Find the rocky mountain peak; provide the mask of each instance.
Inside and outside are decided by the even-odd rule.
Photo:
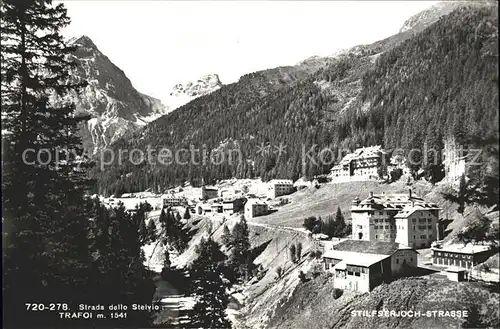
[[[82,47],[88,48],[92,48],[97,49],[97,47],[94,43],[89,37],[85,35],[80,35],[82,36],[71,38],[69,41],[70,44],[74,45],[78,45]]]
[[[410,31],[418,32],[423,30],[435,22],[441,17],[450,13],[454,10],[460,7],[469,6],[488,6],[495,5],[497,1],[483,0],[478,0],[476,1],[442,1],[416,14],[411,17],[404,23],[399,32],[401,33],[412,30]]]
[[[217,74],[208,74],[203,76],[194,82],[189,82],[185,84],[178,84],[174,85],[172,90],[169,96],[177,96],[184,95],[190,97],[198,97],[212,92],[220,88],[222,84]]]

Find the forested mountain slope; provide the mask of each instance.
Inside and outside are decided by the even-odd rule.
[[[148,145],[155,149],[165,147],[173,150],[192,147],[210,151],[235,148],[241,151],[242,161],[226,161],[218,165],[174,164],[147,164],[135,165],[128,162],[106,166],[104,173],[98,173],[98,191],[107,194],[150,187],[160,188],[187,180],[197,182],[202,175],[206,181],[230,177],[297,178],[326,172],[333,165],[327,156],[323,164],[312,161],[303,164],[303,151],[308,152],[313,145],[317,145],[316,152],[311,152],[313,159],[322,148],[329,147],[336,152],[340,148],[382,144],[387,148],[401,147],[407,149],[420,148],[425,144],[441,149],[443,138],[454,137],[458,142],[473,146],[491,141],[488,154],[493,154],[498,145],[498,52],[497,7],[471,7],[457,9],[420,33],[413,35],[403,33],[368,46],[356,47],[350,51],[313,68],[303,69],[271,70],[249,74],[241,78],[239,82],[225,86],[213,93],[186,104],[182,109],[158,119],[126,140],[121,140],[113,145],[115,150],[140,148],[145,152]],[[480,170],[483,176],[498,170],[498,159],[489,156],[486,167]],[[422,166],[438,180],[442,158],[438,156],[436,166]],[[181,160],[189,159],[190,155],[184,152]],[[284,145],[282,152],[276,152],[280,143]]]

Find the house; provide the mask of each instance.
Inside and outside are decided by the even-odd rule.
[[[331,182],[336,183],[354,181],[362,181],[382,178],[385,174],[387,170],[387,160],[386,158],[387,154],[380,145],[375,146],[365,147],[356,149],[353,153],[346,154],[339,163],[332,168],[330,174]]]
[[[211,213],[212,213],[212,208],[210,204],[201,202],[196,205],[196,213],[199,215],[205,215]]]
[[[307,181],[303,178],[298,179],[293,185],[296,190],[300,190],[311,187],[313,185],[311,181]]]
[[[211,212],[214,213],[223,213],[223,204],[221,203],[213,203],[209,206],[211,207]]]
[[[295,191],[295,188],[292,181],[290,180],[284,180],[274,179],[268,182],[268,193],[267,193],[269,198],[274,198],[292,193]]]
[[[230,198],[238,195],[241,194],[241,190],[240,190],[233,188],[228,188],[220,190],[220,197],[223,198]]]
[[[414,195],[410,189],[408,194],[388,194],[374,195],[371,191],[368,198],[362,201],[358,197],[353,201],[351,207],[352,229],[352,239],[357,240],[375,241],[396,242],[416,248],[429,247],[432,241],[437,239],[437,230],[440,208],[435,204],[428,202]]]
[[[260,216],[268,214],[269,210],[268,205],[267,203],[259,199],[248,199],[244,206],[244,213],[246,218],[249,219]]]
[[[231,196],[233,197],[223,198],[222,204],[223,206],[223,212],[225,213],[232,214],[237,213],[244,210],[244,207],[246,200],[245,198],[236,196]]]
[[[413,268],[417,268],[417,251],[412,248],[393,242],[366,241],[358,240],[347,240],[334,245],[332,249],[325,251],[323,255],[324,266],[326,270],[334,273],[334,287],[341,289],[353,290],[363,292],[368,292],[381,283],[390,281],[395,276],[407,274]]]
[[[205,200],[217,198],[219,193],[217,188],[211,187],[207,187],[203,185],[200,190],[200,200]]]
[[[431,248],[432,249],[433,265],[454,267],[468,270],[477,265],[485,261],[494,254],[495,251],[488,245],[473,245],[471,242],[465,245],[461,244],[455,244],[443,246],[438,244]]]
[[[177,206],[187,206],[188,202],[186,198],[181,196],[176,196],[173,194],[170,194],[162,196],[162,202],[163,208],[167,208]]]
[[[456,267],[450,267],[445,270],[445,272],[449,280],[453,281],[458,282],[466,281],[468,278],[468,273],[466,269],[464,269]]]

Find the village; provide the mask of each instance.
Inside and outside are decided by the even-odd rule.
[[[315,245],[321,250],[323,269],[333,275],[335,288],[364,292],[370,291],[380,284],[402,277],[427,275],[457,281],[484,279],[484,274],[475,267],[498,252],[498,244],[451,243],[443,241],[445,237],[445,227],[442,209],[436,204],[419,197],[409,187],[406,193],[378,193],[368,192],[353,199],[349,210],[351,231],[349,236],[330,239],[323,234],[309,234],[310,238],[316,241]],[[285,179],[275,179],[265,182],[258,180],[238,180],[234,179],[211,186],[192,187],[187,184],[168,190],[165,194],[157,195],[151,192],[131,193],[103,199],[111,208],[121,203],[132,213],[139,202],[147,202],[153,206],[152,216],[158,216],[162,209],[186,209],[192,214],[206,217],[221,223],[230,218],[238,219],[242,214],[249,223],[258,218],[264,218],[268,215],[279,211],[280,207],[288,201],[285,197],[303,189],[317,189],[321,185],[317,181],[307,182],[302,179],[295,182]],[[388,172],[398,170],[404,175],[407,170],[403,161],[387,160],[385,151],[379,146],[358,149],[346,155],[331,171],[328,184],[347,184],[354,182],[390,179]],[[456,181],[464,171],[464,159],[452,159],[444,166],[449,180]],[[498,272],[489,272],[488,281],[498,282]]]

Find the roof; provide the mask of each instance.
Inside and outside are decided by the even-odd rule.
[[[436,210],[440,210],[442,209],[433,204],[419,204],[421,205],[407,207],[403,208],[395,217],[396,218],[405,218],[411,215],[417,211]]]
[[[227,197],[223,198],[223,203],[231,203],[238,200],[244,200],[245,198],[241,195],[234,195],[230,197]]]
[[[352,265],[359,266],[368,267],[385,259],[391,256],[390,255],[372,254],[366,253],[362,253],[350,251],[334,250],[326,250],[323,256],[325,258],[329,258],[341,260],[343,262],[347,265]]]
[[[345,270],[346,270],[347,266],[347,264],[343,261],[342,261],[338,263],[334,266],[334,269]]]
[[[372,254],[387,255],[391,255],[399,249],[408,249],[409,247],[403,245],[395,242],[372,241],[358,240],[347,240],[339,243],[333,246],[334,250],[346,251],[359,253]]]
[[[412,194],[411,196],[407,193],[400,193],[398,194],[388,194],[372,195],[365,199],[360,202],[354,206],[353,204],[352,210],[364,211],[368,210],[373,209],[399,210],[405,207],[409,207],[418,206],[429,209],[441,210],[435,203],[427,202],[421,198]]]
[[[475,254],[487,251],[491,249],[491,247],[487,245],[474,245],[470,243],[468,243],[468,244],[464,246],[463,244],[453,244],[449,245],[441,246],[441,248],[436,247],[432,247],[431,249],[437,251],[450,252],[454,253],[469,254]]]
[[[269,205],[266,202],[259,199],[253,198],[255,199],[248,199],[245,205],[254,205],[252,204],[259,205]]]
[[[278,184],[293,185],[293,181],[292,180],[282,179],[273,179],[269,181],[269,184]]]
[[[375,146],[372,146],[359,148],[357,149],[353,152],[345,155],[340,162],[341,166],[349,163],[350,161],[358,159],[363,159],[377,157],[381,154],[386,154],[386,153],[379,144]]]

